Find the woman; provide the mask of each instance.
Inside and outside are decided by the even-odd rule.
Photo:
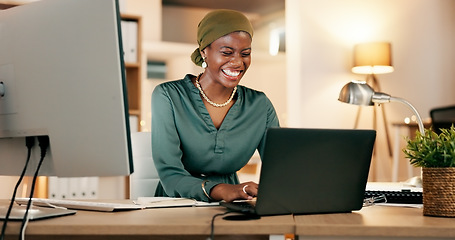
[[[152,146],[153,158],[161,181],[157,188],[156,196],[182,197],[205,201],[232,201],[238,199],[251,199],[257,195],[258,184],[253,182],[239,183],[236,172],[247,163],[257,148],[262,155],[266,128],[280,126],[273,106],[264,93],[238,85],[250,65],[251,59],[251,45],[253,29],[248,19],[241,13],[230,10],[217,10],[209,13],[199,23],[197,36],[199,46],[191,56],[193,62],[205,70],[197,76],[188,74],[181,80],[163,83],[156,87],[152,95]]]

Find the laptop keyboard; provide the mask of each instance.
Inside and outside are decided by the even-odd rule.
[[[256,201],[254,199],[253,201],[247,200],[239,200],[241,201],[227,202],[220,202],[220,205],[226,207],[231,210],[239,212],[248,213],[255,213],[255,205]]]
[[[245,201],[238,201],[240,202],[235,202],[235,204],[245,209],[249,209],[253,210],[255,207],[255,201],[254,203],[250,201],[249,202]]]

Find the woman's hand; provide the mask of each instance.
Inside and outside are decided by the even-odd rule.
[[[253,182],[247,182],[240,184],[235,185],[229,184],[219,184],[212,188],[210,195],[213,200],[219,201],[223,200],[227,202],[231,202],[235,200],[243,199],[250,200],[257,196],[258,184]]]

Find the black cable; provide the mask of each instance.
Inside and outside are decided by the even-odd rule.
[[[229,213],[231,213],[231,211],[227,211],[223,213],[216,214],[212,217],[211,224],[211,230],[210,237],[206,240],[214,240],[214,222],[216,218],[217,217],[225,215]]]
[[[14,189],[10,204],[7,211],[2,228],[1,234],[0,236],[0,240],[3,240],[5,235],[6,228],[9,218],[15,199],[17,192],[18,189],[25,175],[31,156],[32,149],[34,145],[34,137],[26,137],[26,146],[28,150],[27,159],[21,174],[18,180]]]
[[[28,213],[32,203],[32,199],[34,192],[36,184],[36,180],[41,166],[45,157],[47,152],[47,148],[49,147],[49,137],[47,136],[38,136],[39,145],[41,150],[41,154],[39,162],[37,168],[33,177],[29,199],[27,203],[27,207],[23,218],[21,227],[19,239],[22,240],[23,233],[25,230],[26,223],[28,222]]]

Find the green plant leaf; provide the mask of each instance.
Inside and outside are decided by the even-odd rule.
[[[430,128],[425,130],[423,134],[421,132],[417,132],[415,138],[413,139],[406,138],[407,146],[403,150],[405,157],[409,159],[411,165],[418,167],[451,167],[455,166],[455,128],[453,125],[448,129],[441,129],[441,133],[439,135]]]

